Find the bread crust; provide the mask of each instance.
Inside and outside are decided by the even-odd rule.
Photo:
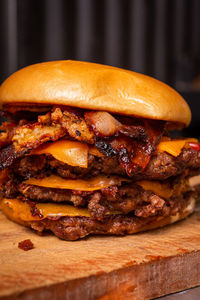
[[[24,68],[14,73],[4,81],[0,88],[0,100],[1,104],[11,103],[13,104],[26,103],[64,105],[93,110],[101,110],[128,115],[132,115],[146,118],[164,120],[177,123],[187,127],[191,120],[191,112],[188,105],[179,93],[167,85],[155,79],[145,75],[130,71],[109,66],[86,62],[65,60],[67,61],[54,61],[36,64]]]

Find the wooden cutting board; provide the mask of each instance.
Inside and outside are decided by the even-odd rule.
[[[7,299],[51,300],[96,299],[102,300],[115,299],[135,299],[142,300],[156,297],[195,286],[200,285],[200,211],[197,210],[195,214],[185,220],[158,230],[124,237],[91,237],[80,241],[70,242],[60,240],[52,235],[39,236],[29,229],[16,224],[8,220],[0,212],[0,298]],[[36,248],[26,252],[18,248],[18,242],[25,240],[30,238]]]

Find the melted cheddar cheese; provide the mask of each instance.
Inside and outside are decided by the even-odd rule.
[[[35,149],[31,151],[30,155],[50,154],[56,159],[72,166],[79,166],[85,168],[87,168],[88,164],[88,145],[79,142],[66,140],[58,140],[58,141],[50,143],[46,143]]]
[[[46,218],[61,217],[90,217],[90,215],[89,211],[85,208],[78,208],[71,205],[66,204],[54,203],[36,203],[35,208],[39,211],[40,215],[33,215],[31,212],[31,206],[27,203],[29,202],[24,202],[18,199],[7,199],[5,198],[0,201],[0,207],[6,216],[7,216],[11,219],[20,223],[31,221],[38,221]],[[120,214],[120,212],[116,211],[111,212],[110,210],[107,214],[107,215],[116,214]]]
[[[41,215],[41,217],[37,215],[32,216],[30,205],[26,202],[21,201],[17,199],[5,199],[5,198],[1,200],[1,208],[5,213],[5,214],[9,216],[11,212],[14,219],[20,219],[24,221],[40,220],[45,218],[50,217],[75,216],[81,216],[90,217],[90,214],[88,210],[84,208],[77,208],[71,205],[64,204],[50,203],[37,203],[36,205],[36,209],[38,209]]]
[[[106,188],[110,186],[119,184],[123,181],[127,181],[129,182],[130,180],[114,176],[113,177],[109,176],[100,175],[96,177],[87,180],[79,179],[65,179],[55,175],[51,175],[51,176],[43,178],[44,179],[30,178],[22,183],[51,188],[68,189],[86,191],[91,191],[98,190],[104,188]]]
[[[32,150],[30,154],[31,155],[51,154],[55,159],[72,166],[77,166],[85,168],[89,167],[88,166],[88,153],[90,153],[98,157],[103,157],[103,155],[95,146],[89,145],[75,141],[65,140],[59,140],[55,142],[47,143],[43,144],[37,148]]]
[[[161,197],[168,198],[170,198],[172,196],[173,190],[171,188],[169,183],[162,182],[161,184],[159,181],[158,181],[140,180],[142,181],[137,181],[136,184],[140,186],[145,190],[149,190],[153,192],[157,195]]]
[[[176,140],[171,140],[161,141],[158,146],[157,150],[160,152],[166,152],[172,155],[173,156],[178,157],[176,156],[180,155],[182,148],[186,146],[188,144],[186,143],[193,142],[198,143],[198,141],[197,139],[189,138],[188,139]]]

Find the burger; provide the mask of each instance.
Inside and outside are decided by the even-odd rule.
[[[170,138],[170,132],[175,129],[179,130],[189,125],[191,118],[190,109],[180,94],[165,84],[153,78],[127,70],[92,63],[76,61],[52,61],[28,66],[16,72],[6,79],[0,87],[1,115],[2,120],[0,138],[0,177],[1,209],[8,218],[20,224],[30,227],[40,234],[44,231],[50,231],[60,238],[67,240],[76,240],[91,234],[116,235],[131,234],[164,226],[185,218],[194,211],[196,194],[189,184],[190,177],[200,173],[200,146],[197,139],[189,138]]]

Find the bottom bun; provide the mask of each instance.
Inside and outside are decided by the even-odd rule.
[[[57,218],[45,218],[41,220],[33,221],[24,221],[15,217],[13,215],[11,210],[2,209],[5,214],[9,218],[16,222],[21,224],[25,226],[28,226],[35,230],[40,234],[45,230],[51,231],[58,237],[65,240],[76,240],[84,237],[91,234],[116,235],[120,235],[133,234],[138,232],[145,231],[158,228],[176,222],[185,218],[193,212],[195,207],[195,199],[190,196],[187,197],[185,205],[183,209],[175,215],[165,216],[157,216],[145,218],[137,217],[132,214],[124,215],[112,215],[106,216],[102,222],[95,220],[90,217],[79,216],[77,217],[68,217],[68,216]]]

